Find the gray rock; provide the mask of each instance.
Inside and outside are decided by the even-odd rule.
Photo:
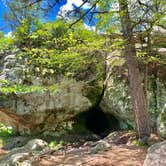
[[[164,141],[160,143],[157,143],[151,146],[148,150],[148,152],[143,166],[166,166],[166,141]]]
[[[42,73],[38,73],[38,71],[34,71],[34,66],[30,66],[26,65],[26,59],[17,57],[15,54],[10,54],[4,58],[4,64],[2,74],[0,77],[8,81],[9,85],[15,85],[13,84],[21,85],[27,83],[32,85],[42,87],[47,87],[43,90],[31,92],[16,92],[8,97],[7,101],[4,101],[10,109],[14,114],[14,120],[10,119],[12,118],[7,112],[3,114],[0,118],[2,122],[12,126],[16,131],[20,132],[20,134],[35,134],[43,132],[49,133],[50,131],[54,132],[63,127],[64,123],[83,111],[86,111],[93,105],[88,97],[86,90],[86,86],[88,86],[85,82],[81,81],[76,81],[72,79],[62,79],[62,76],[57,76],[53,74],[47,73],[47,76],[43,76]],[[57,86],[57,91],[49,90],[49,86]],[[20,119],[20,121],[17,120]]]
[[[112,145],[111,147],[111,143],[110,145],[107,141],[103,140],[99,140],[101,141],[98,141],[96,146],[91,149],[91,153],[94,154],[98,153],[100,151],[105,151],[109,149],[111,149]]]
[[[129,90],[125,82],[121,81],[122,82],[118,82],[111,77],[110,78],[107,84],[108,84],[106,89],[105,94],[100,104],[100,106],[105,113],[114,115],[120,122],[120,127],[123,129],[127,129],[128,127],[128,125],[133,126],[134,126],[134,116],[132,108],[131,99],[130,95],[129,94]]]
[[[16,55],[14,54],[12,54],[7,56],[4,58],[4,62],[5,61],[13,60],[16,61]]]
[[[134,119],[134,115],[132,107],[130,92],[128,82],[124,80],[129,78],[128,77],[127,73],[123,73],[125,74],[121,76],[125,78],[126,79],[118,78],[115,76],[111,76],[106,80],[107,82],[107,86],[105,92],[105,93],[100,104],[101,109],[106,113],[109,114],[113,115],[119,120],[120,128],[123,129],[130,129],[131,127],[135,128]],[[156,132],[156,121],[157,123],[157,130],[160,136],[164,138],[166,138],[166,111],[163,111],[166,99],[166,91],[163,83],[158,80],[156,81],[158,89],[160,89],[156,96],[158,104],[157,105],[158,108],[154,107],[154,98],[152,90],[148,91],[147,97],[148,101],[148,110],[152,122],[151,125],[154,131]],[[111,66],[110,62],[106,62],[108,63],[108,71],[112,72],[111,70]],[[109,76],[109,73],[107,73],[108,75]]]
[[[41,154],[44,153],[49,150],[49,146],[48,146],[47,142],[44,141],[39,139],[33,139],[35,140],[30,140],[26,145],[20,148],[16,148],[14,149],[10,152],[1,160],[0,161],[0,165],[3,166],[31,166],[32,164],[33,158],[36,157]]]
[[[32,139],[34,140],[30,140],[24,147],[24,148],[29,150],[30,151],[41,152],[45,151],[49,149],[48,144],[48,143],[43,140],[39,139]]]
[[[161,137],[166,138],[166,107],[160,114],[157,120],[157,129],[158,133]]]
[[[83,82],[77,82],[73,80],[65,80],[60,83],[57,88],[57,91],[55,92],[47,90],[47,91],[17,93],[15,94],[15,98],[10,101],[12,107],[10,108],[16,112],[14,112],[15,116],[14,117],[9,115],[9,113],[5,112],[1,113],[0,120],[5,123],[8,122],[8,124],[14,127],[18,131],[22,134],[35,134],[47,131],[51,131],[55,132],[58,128],[63,125],[64,121],[68,120],[72,118],[81,112],[88,110],[92,105],[89,99],[83,95],[82,91],[84,84]],[[13,120],[17,121],[18,123],[13,122]]]
[[[4,147],[2,147],[6,150],[9,150],[14,148],[23,146],[31,139],[33,138],[29,137],[17,136],[19,137],[13,137],[5,141]]]

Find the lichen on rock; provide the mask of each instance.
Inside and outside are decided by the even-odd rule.
[[[28,60],[16,55],[19,53],[17,52],[5,57],[4,61],[4,65],[1,77],[6,81],[7,81],[7,85],[1,84],[1,95],[6,96],[6,100],[4,100],[4,105],[8,108],[6,112],[4,108],[2,111],[2,116],[0,117],[0,121],[7,124],[12,126],[15,130],[21,134],[32,134],[45,133],[50,134],[60,130],[60,132],[68,121],[69,121],[78,114],[82,112],[87,111],[94,105],[97,100],[98,96],[100,92],[96,93],[96,88],[98,88],[98,78],[96,78],[96,67],[97,66],[93,65],[93,70],[89,71],[83,71],[83,74],[80,73],[74,77],[67,77],[61,73],[57,74],[53,72],[50,74],[48,73],[44,75],[41,73],[35,71],[36,67],[32,64],[28,66],[26,62]],[[95,94],[97,95],[93,95],[93,100],[91,94]]]
[[[166,108],[164,109],[163,110],[159,115],[159,116],[157,120],[157,126],[158,132],[161,137],[166,138]]]
[[[164,142],[157,143],[153,145],[148,149],[148,153],[144,162],[144,165],[142,166],[165,166],[166,164],[166,141],[162,141]]]

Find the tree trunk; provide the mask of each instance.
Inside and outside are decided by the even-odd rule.
[[[140,73],[138,66],[138,61],[137,63],[136,56],[135,41],[134,41],[132,29],[131,22],[128,9],[128,5],[127,0],[119,0],[120,13],[122,29],[123,34],[125,42],[125,55],[128,68],[129,76],[129,81],[131,93],[133,107],[134,111],[135,119],[135,125],[137,133],[139,138],[149,137],[150,133],[150,129],[149,118],[146,105],[146,100],[145,95],[143,89]]]
[[[158,90],[157,83],[157,72],[156,70],[152,77],[152,84],[153,98],[153,107],[156,112],[158,108],[157,92],[157,88]]]
[[[144,78],[143,83],[144,83],[144,87],[143,87],[146,100],[147,104],[146,102],[147,108],[148,110],[148,103],[147,99],[148,93],[147,95],[148,89],[148,64],[145,64],[144,74]]]

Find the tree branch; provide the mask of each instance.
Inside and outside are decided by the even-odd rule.
[[[91,8],[86,11],[86,12],[82,14],[83,15],[79,17],[76,21],[71,24],[70,24],[69,28],[70,28],[77,23],[83,19],[92,9],[96,7],[96,4],[101,0],[97,0],[92,6]]]
[[[108,11],[92,11],[89,13],[96,14],[104,14],[110,12]]]
[[[20,8],[16,8],[15,10],[19,10],[30,7],[37,3],[41,2],[43,0],[37,0],[32,2],[31,2],[24,6]]]

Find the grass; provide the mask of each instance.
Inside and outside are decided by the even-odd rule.
[[[12,136],[13,136],[14,133],[12,127],[5,126],[4,124],[0,123],[0,148],[2,148],[6,140],[10,138]]]
[[[53,142],[52,140],[49,144],[49,147],[53,149],[58,149],[62,147],[62,146],[66,143],[62,140],[58,142],[55,140]]]
[[[136,139],[133,141],[134,145],[141,147],[147,146],[147,143],[143,141],[138,141],[140,140]]]

